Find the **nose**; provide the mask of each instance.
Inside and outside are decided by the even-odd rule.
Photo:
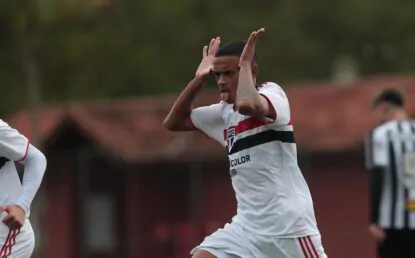
[[[217,79],[217,84],[220,86],[226,86],[227,83],[226,76],[225,76],[222,74],[218,76]]]

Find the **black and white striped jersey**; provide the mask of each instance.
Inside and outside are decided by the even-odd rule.
[[[387,122],[377,127],[370,133],[366,139],[366,167],[372,171],[371,182],[371,222],[377,224],[386,229],[415,229],[415,120],[395,120]]]

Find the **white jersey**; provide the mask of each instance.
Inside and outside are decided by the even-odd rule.
[[[10,205],[16,203],[21,195],[22,187],[14,162],[15,161],[22,161],[26,157],[29,144],[28,139],[16,130],[12,128],[6,123],[0,119],[0,205]]]
[[[223,102],[195,109],[191,112],[191,119],[195,127],[217,141],[227,149],[230,165],[230,174],[237,201],[237,214],[233,219],[233,223],[239,224],[248,231],[259,235],[284,238],[291,238],[319,234],[316,223],[311,195],[306,182],[297,164],[297,153],[292,124],[291,124],[289,103],[286,95],[282,88],[274,83],[265,83],[259,89],[259,93],[266,98],[276,111],[277,117],[273,119],[250,117],[242,115],[235,111],[233,105]]]

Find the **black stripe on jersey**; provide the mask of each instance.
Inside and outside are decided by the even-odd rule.
[[[398,173],[396,158],[395,152],[393,144],[392,133],[388,131],[389,143],[389,155],[391,179],[391,209],[390,208],[391,216],[391,227],[395,227],[395,218],[397,202],[397,195],[398,185],[397,171]]]
[[[409,228],[409,212],[407,208],[406,209],[405,207],[404,215],[404,228]],[[402,157],[404,157],[407,150],[405,141],[403,140],[401,140],[400,144]],[[408,201],[409,197],[409,191],[407,187],[404,187],[404,201],[405,205],[406,208],[406,203]],[[403,135],[402,121],[398,121],[397,126],[399,134]]]
[[[274,141],[279,141],[285,143],[295,143],[294,135],[294,131],[282,131],[269,130],[249,136],[245,137],[236,141],[233,145],[230,151],[228,146],[227,148],[229,156],[230,155],[234,154],[240,151]]]
[[[365,147],[366,167],[369,169],[373,168],[373,163],[374,158],[373,151],[374,148],[373,143],[373,139],[374,131],[372,130],[368,135],[365,140]]]
[[[415,123],[411,123],[411,127],[414,138],[415,136]],[[413,145],[413,149],[415,152],[415,141],[414,139]]]
[[[4,157],[0,157],[0,169],[10,160]]]

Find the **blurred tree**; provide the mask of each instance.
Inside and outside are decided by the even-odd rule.
[[[261,63],[261,79],[272,80],[282,83],[294,80],[324,80],[330,78],[332,64],[344,57],[355,60],[363,74],[413,71],[415,67],[413,60],[415,56],[415,17],[412,13],[415,8],[415,2],[407,0],[398,1],[376,0],[319,0],[313,1],[299,0],[217,1],[202,1],[182,0],[171,3],[165,0],[140,1],[128,0],[38,0],[34,1],[21,0],[17,1],[1,1],[0,6],[0,32],[2,36],[0,48],[2,88],[7,89],[10,98],[0,103],[2,114],[23,106],[27,101],[25,86],[24,50],[31,50],[29,57],[37,61],[43,98],[46,102],[55,102],[102,98],[108,98],[175,91],[180,90],[192,76],[201,56],[201,49],[213,36],[221,36],[223,41],[247,37],[251,31],[263,26],[267,30],[257,47]]]

